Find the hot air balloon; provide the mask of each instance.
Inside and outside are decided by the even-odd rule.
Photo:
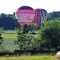
[[[47,14],[47,11],[44,9],[34,9],[28,6],[23,6],[19,8],[18,8],[15,14],[15,16],[21,26],[27,25],[27,26],[31,25],[32,21],[33,22],[38,26],[41,26],[42,25],[44,20],[46,20],[47,16],[46,18]]]
[[[47,13],[45,9],[34,9],[28,6],[23,6],[19,8],[18,8],[16,12],[15,11],[15,16],[19,24],[19,25],[25,27],[22,29],[27,31],[28,27],[32,25],[32,23],[36,25],[38,27],[40,27],[43,23],[43,22],[45,19]]]
[[[21,26],[27,25],[28,26],[31,24],[34,19],[35,11],[33,10],[34,9],[28,6],[23,6],[19,8],[18,9],[15,14],[15,16],[17,20]]]
[[[35,12],[34,22],[37,26],[41,26],[43,23],[45,19],[46,21],[47,11],[44,9],[36,9]]]

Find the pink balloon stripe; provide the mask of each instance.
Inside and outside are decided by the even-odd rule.
[[[34,15],[35,11],[36,10],[18,10],[17,9],[16,14],[21,13],[33,13]]]

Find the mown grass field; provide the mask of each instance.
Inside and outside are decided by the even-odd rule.
[[[8,56],[4,57],[0,57],[0,60],[57,60],[56,57],[57,56],[48,56],[44,55],[40,56],[38,55],[36,56],[14,56],[10,57]]]
[[[3,39],[17,39],[17,36],[19,35],[15,34],[5,34],[3,33],[2,35]]]

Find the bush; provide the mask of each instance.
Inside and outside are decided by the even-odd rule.
[[[57,47],[60,47],[60,21],[58,20],[54,20],[56,21],[49,21],[45,23],[43,27],[41,27],[40,34],[41,38],[40,45],[41,43],[41,48],[44,49],[57,49]]]
[[[20,47],[20,50],[27,50],[25,51],[32,50],[38,50],[40,46],[40,44],[38,43],[40,43],[38,39],[37,39],[31,34],[20,34],[19,36],[18,43]]]

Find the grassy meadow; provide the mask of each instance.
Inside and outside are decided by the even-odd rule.
[[[17,34],[5,34],[3,33],[2,35],[3,39],[17,39]]]
[[[28,56],[24,55],[25,56],[16,56],[8,57],[10,56],[0,57],[0,60],[57,60],[56,57],[57,56],[50,56],[48,55],[49,56],[45,55],[38,56],[40,55],[34,56],[36,55],[32,56]]]

